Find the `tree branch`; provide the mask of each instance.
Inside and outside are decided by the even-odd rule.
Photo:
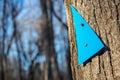
[[[63,22],[61,18],[57,15],[54,9],[53,8],[52,12],[57,19],[61,22],[64,27],[68,30],[68,26],[64,23]]]

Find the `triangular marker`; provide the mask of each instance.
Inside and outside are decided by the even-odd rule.
[[[87,61],[89,59],[97,53],[103,48],[105,47],[105,46],[102,41],[101,41],[97,35],[87,22],[85,20],[71,4],[70,6],[71,10],[73,19],[75,32],[76,38],[77,51],[78,55],[78,65],[80,65]]]

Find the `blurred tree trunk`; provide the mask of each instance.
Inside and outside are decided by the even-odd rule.
[[[70,52],[71,51],[67,50],[68,51],[66,59],[67,63],[68,67],[67,65],[67,69],[68,73],[67,71],[67,76],[65,80],[74,80],[72,78],[72,74],[70,62],[71,61],[70,58]]]
[[[120,80],[120,0],[65,0],[66,8],[67,19],[69,34],[70,49],[71,55],[71,62],[72,74],[73,80]],[[91,26],[102,39],[105,43],[110,49],[110,51],[106,51],[104,54],[97,56],[96,55],[93,59],[92,57],[92,62],[88,62],[85,66],[81,65],[82,66],[78,66],[77,61],[77,56],[75,35],[74,30],[72,17],[70,8],[70,4],[71,4],[76,7],[76,8],[82,15]]]
[[[7,80],[6,73],[7,75],[6,68],[7,70],[6,66],[7,62],[6,59],[7,61],[6,55],[2,54],[1,59],[0,63],[1,61],[1,80]]]
[[[57,62],[56,51],[55,53],[54,42],[54,35],[52,21],[53,21],[52,18],[52,11],[53,5],[52,7],[53,3],[52,5],[52,0],[47,1],[45,0],[41,0],[42,15],[43,13],[42,20],[40,28],[41,26],[40,34],[41,32],[40,36],[41,40],[40,38],[41,47],[43,48],[43,52],[44,52],[46,56],[45,69],[45,75],[44,80],[58,80],[60,79],[58,66]]]
[[[29,80],[34,80],[34,69],[35,71],[33,64],[34,64],[32,60],[29,70],[28,79]]]
[[[20,11],[21,11],[16,9],[16,6],[12,4],[12,9],[11,10],[13,11],[11,12],[12,22],[13,23],[13,29],[15,30],[13,32],[11,37],[11,44],[12,44],[12,40],[15,39],[15,44],[16,44],[17,53],[18,53],[17,56],[18,57],[18,64],[19,64],[19,77],[18,80],[23,80],[23,75],[22,75],[23,73],[22,73],[23,71],[22,71],[22,60],[21,60],[21,55],[20,55],[21,54],[20,47],[19,47],[19,44],[20,44],[20,34],[17,28],[17,23],[15,19]],[[7,56],[9,53],[7,53]],[[9,51],[8,51],[9,52]]]
[[[1,80],[7,80],[6,77],[6,73],[7,75],[6,71],[7,67],[6,68],[7,62],[7,58],[5,54],[5,43],[6,31],[5,27],[6,23],[5,25],[6,21],[6,9],[7,1],[5,0],[3,2],[3,9],[2,22],[2,27],[1,25],[3,34],[2,39],[2,48],[1,53],[2,51],[1,56],[2,54],[1,58],[1,62],[0,60],[1,66]]]

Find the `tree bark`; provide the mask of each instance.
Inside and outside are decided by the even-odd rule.
[[[120,80],[120,0],[65,0],[66,9],[67,19],[68,29],[70,46],[71,58],[71,62],[72,74],[73,80]],[[84,67],[83,65],[79,66],[78,67],[77,60],[77,55],[75,35],[74,30],[72,16],[70,8],[70,4],[74,5],[80,14],[81,13],[82,15],[85,19],[91,26],[101,38],[106,45],[110,48],[110,51],[106,51],[104,54],[95,56],[95,57],[91,59],[91,62],[88,62]]]

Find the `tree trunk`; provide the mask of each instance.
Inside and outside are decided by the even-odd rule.
[[[60,76],[57,62],[57,58],[54,46],[54,34],[52,21],[53,21],[52,15],[53,5],[52,0],[46,1],[48,0],[41,0],[41,5],[43,14],[42,19],[41,29],[40,33],[40,37],[41,47],[42,47],[44,52],[46,56],[45,69],[45,73],[44,71],[45,75],[43,76],[45,76],[44,80],[60,80]],[[48,9],[50,9],[49,11],[48,13]]]
[[[67,20],[68,26],[70,47],[71,57],[71,62],[72,74],[73,80],[120,80],[120,0],[65,0],[66,8]],[[106,45],[110,48],[110,51],[106,51],[104,54],[96,56],[90,60],[92,61],[90,62],[88,62],[84,67],[83,65],[79,66],[78,67],[77,60],[77,55],[75,35],[74,30],[72,16],[70,8],[70,4],[74,5],[80,14],[81,13],[82,15],[85,19],[91,26],[101,38]]]

